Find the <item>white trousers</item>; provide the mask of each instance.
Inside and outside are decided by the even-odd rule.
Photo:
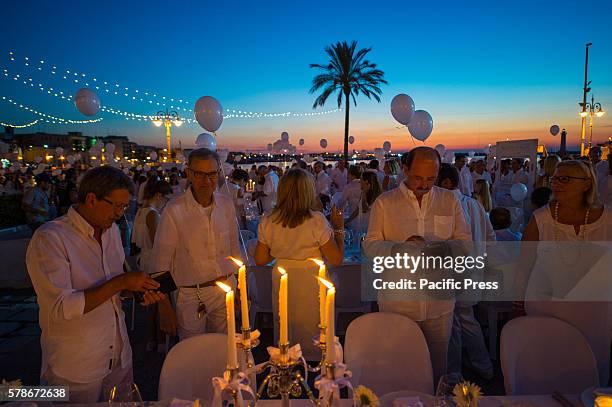
[[[180,340],[205,333],[227,333],[227,320],[225,300],[225,293],[219,288],[215,286],[200,288],[200,297],[206,308],[206,312],[198,319],[199,300],[195,288],[179,288],[176,304],[177,328]]]

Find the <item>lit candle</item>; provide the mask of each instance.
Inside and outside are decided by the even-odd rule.
[[[320,314],[320,326],[323,327],[325,326],[326,312],[325,314],[326,292],[326,288],[324,284],[319,280],[319,294],[320,310],[319,308]],[[314,262],[319,266],[319,270],[318,275],[319,279],[326,279],[326,267],[323,261],[318,259],[310,259]],[[321,338],[322,341],[325,338]]]
[[[238,288],[240,292],[241,311],[242,321],[241,327],[243,331],[249,330],[250,328],[249,314],[248,303],[247,286],[246,277],[246,267],[243,262],[230,256],[229,258],[239,267],[238,280]]]
[[[235,332],[234,296],[234,292],[231,287],[221,282],[217,282],[216,285],[226,292],[226,302],[227,324],[227,341],[228,339],[227,348],[227,369],[233,369],[238,367]]]
[[[327,289],[326,298],[326,341],[327,345],[326,358],[326,363],[335,363],[335,294],[336,290],[332,283],[324,279],[319,278],[319,281],[323,283]]]
[[[286,271],[282,267],[278,267],[278,271],[281,273],[279,293],[279,308],[280,330],[280,336],[279,340],[280,344],[289,344],[288,337],[288,288],[287,284],[288,280],[288,275]]]

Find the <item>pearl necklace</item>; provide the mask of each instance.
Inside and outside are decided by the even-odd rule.
[[[584,224],[579,233],[579,240],[585,241],[586,227],[588,223],[590,211],[590,208],[587,207],[585,217]],[[559,209],[559,202],[556,200],[554,208],[553,216],[555,223],[561,224],[559,221],[558,211]],[[554,235],[555,241],[559,241],[558,231],[558,227],[555,225],[554,231]]]

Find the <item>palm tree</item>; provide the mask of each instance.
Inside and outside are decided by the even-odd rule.
[[[323,107],[329,96],[338,91],[337,104],[340,109],[344,98],[345,105],[344,159],[343,161],[348,162],[349,115],[350,101],[351,97],[356,107],[356,97],[361,92],[369,99],[373,98],[380,103],[381,90],[379,84],[388,84],[384,77],[384,72],[377,68],[375,64],[365,58],[372,48],[363,48],[356,51],[357,41],[352,41],[350,45],[345,41],[325,47],[325,51],[330,58],[327,65],[310,64],[310,68],[316,68],[324,71],[313,78],[311,90],[311,94],[323,89],[322,93],[317,97],[313,105],[313,109],[319,106]]]

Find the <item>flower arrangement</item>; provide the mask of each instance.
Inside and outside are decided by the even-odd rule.
[[[476,407],[479,401],[483,395],[479,386],[470,382],[466,381],[462,381],[456,385],[453,389],[453,400],[458,407]]]
[[[358,407],[367,407],[365,406],[374,407],[379,407],[379,400],[375,393],[370,389],[362,385],[358,385],[354,390],[353,395],[355,402]]]

